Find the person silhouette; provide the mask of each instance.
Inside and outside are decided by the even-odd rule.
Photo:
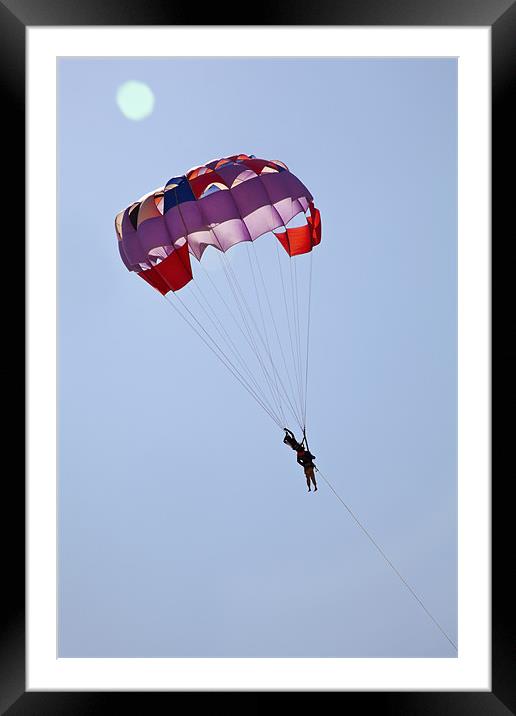
[[[285,434],[283,442],[291,447],[297,453],[297,461],[303,468],[309,492],[313,483],[314,491],[317,491],[317,485],[315,477],[315,471],[316,467],[314,463],[315,457],[304,445],[306,438],[304,436],[302,443],[298,442],[293,433],[289,429],[285,428]]]

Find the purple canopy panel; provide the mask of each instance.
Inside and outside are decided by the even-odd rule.
[[[314,199],[308,190],[297,177],[287,171],[279,173],[268,173],[261,175],[259,179],[263,184],[270,198],[271,203],[275,203],[287,197],[295,198],[306,197],[310,202]]]
[[[244,222],[248,230],[250,235],[253,240],[257,238],[263,234],[273,230],[283,225],[283,219],[274,206],[268,205],[261,207],[244,218]]]
[[[271,203],[271,201],[260,177],[255,177],[239,184],[230,191],[241,216],[245,217],[262,207]]]
[[[287,198],[275,203],[274,206],[282,219],[282,224],[286,225],[293,217],[302,212],[306,212],[309,203],[303,197],[301,198],[292,200],[291,198]]]
[[[180,237],[185,237],[190,233],[202,230],[206,227],[197,201],[187,201],[173,207],[168,211],[164,215],[166,227],[167,227],[171,243],[174,244]]]
[[[125,210],[122,222],[122,242],[125,253],[130,263],[134,265],[138,264],[143,260],[146,260],[146,255],[143,254],[144,258],[142,259],[142,253],[137,232],[134,228],[129,217],[129,208]]]
[[[252,239],[242,219],[239,218],[230,220],[216,226],[212,227],[212,231],[216,239],[218,248],[225,252],[232,246],[238,243],[246,241],[251,241]]]
[[[232,188],[231,187],[234,181],[246,168],[239,164],[232,164],[221,167],[216,170],[218,174],[222,179],[228,188]]]
[[[188,242],[191,253],[199,260],[201,260],[202,255],[207,246],[211,245],[220,250],[217,239],[211,230],[206,230],[192,233],[188,235]]]
[[[172,245],[170,239],[163,215],[148,219],[139,224],[137,231],[139,241],[139,245],[142,252],[142,258],[139,260],[144,260],[150,250],[160,246]]]
[[[241,213],[233,195],[233,190],[219,190],[197,201],[205,226],[210,227],[214,225],[218,225],[231,220],[241,218]]]
[[[125,251],[124,246],[122,241],[118,241],[118,246],[119,252],[123,262],[127,269],[132,271],[137,270],[135,265],[131,263]]]

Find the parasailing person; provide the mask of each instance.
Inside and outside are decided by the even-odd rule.
[[[285,434],[283,442],[291,447],[297,454],[297,461],[304,469],[304,473],[307,481],[308,491],[311,491],[311,483],[314,487],[314,491],[317,491],[317,485],[315,477],[315,471],[316,467],[314,463],[315,457],[309,450],[307,445],[305,446],[307,442],[305,434],[302,443],[299,443],[290,429],[284,428]]]

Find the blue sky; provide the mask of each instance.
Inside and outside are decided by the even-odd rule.
[[[283,161],[310,188],[323,217],[323,241],[314,254],[308,410],[310,444],[322,471],[366,526],[451,637],[456,640],[457,559],[456,402],[457,378],[457,69],[455,60],[247,59],[74,59],[59,60],[59,134],[59,656],[94,657],[385,657],[454,656],[453,649],[363,535],[325,484],[309,496],[294,455],[282,444],[282,434],[159,295],[121,264],[113,226],[115,214],[140,196],[195,165],[240,152]],[[116,101],[118,88],[129,79],[147,83],[154,96],[153,111],[139,122],[124,117]]]

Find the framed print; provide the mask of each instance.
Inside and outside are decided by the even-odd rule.
[[[491,482],[490,281],[491,223],[501,235],[509,202],[501,174],[510,141],[507,110],[516,15],[510,2],[487,3],[474,12],[455,2],[439,12],[428,3],[413,3],[407,12],[375,2],[338,8],[271,10],[266,25],[226,23],[207,14],[200,25],[156,2],[77,6],[2,0],[4,85],[10,106],[6,134],[26,149],[26,177],[18,161],[8,181],[26,185],[27,415],[26,491],[19,480],[10,482],[12,564],[2,667],[3,708],[8,714],[112,711],[127,696],[144,706],[183,692],[333,692],[392,713],[508,713],[516,708],[511,673],[511,621],[501,560],[507,540],[505,483]]]

